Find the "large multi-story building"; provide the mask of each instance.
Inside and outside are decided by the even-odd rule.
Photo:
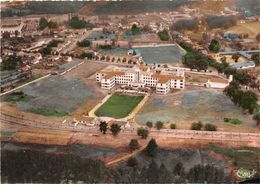
[[[174,71],[170,71],[165,69],[155,69],[151,70],[149,66],[141,66],[137,67],[129,68],[119,68],[117,67],[109,68],[96,72],[96,81],[100,84],[102,89],[112,89],[116,84],[123,85],[127,85],[135,88],[139,87],[142,88],[146,87],[155,88],[156,93],[162,94],[166,94],[170,92],[170,89],[183,89],[185,85],[184,71],[178,70]]]

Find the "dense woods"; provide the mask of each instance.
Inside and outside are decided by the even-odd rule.
[[[41,152],[28,150],[23,150],[19,151],[1,151],[1,182],[4,183],[54,183],[68,182],[70,181],[74,183],[80,181],[87,183],[108,182],[109,171],[105,166],[103,162],[99,160],[85,159],[81,158],[77,156],[64,154],[49,154]]]

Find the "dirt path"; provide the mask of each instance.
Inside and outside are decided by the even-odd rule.
[[[133,152],[123,156],[117,159],[110,161],[107,163],[106,162],[106,166],[110,167],[122,161],[124,161],[130,158],[131,157],[135,156],[136,155],[145,149],[145,146],[143,146],[138,149],[134,151]]]

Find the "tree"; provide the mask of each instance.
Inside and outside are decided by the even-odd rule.
[[[108,125],[105,121],[101,121],[99,126],[100,132],[103,132],[101,133],[106,134],[106,132],[108,129]]]
[[[131,151],[132,151],[138,148],[139,146],[139,144],[137,140],[135,139],[131,139],[130,144],[129,142],[129,147]]]
[[[176,129],[176,124],[171,124],[170,127],[172,129]]]
[[[118,135],[118,134],[121,130],[120,126],[117,124],[112,124],[110,128],[111,131],[114,136]]]
[[[58,26],[56,22],[50,21],[48,23],[48,28],[51,29],[56,29]]]
[[[22,62],[21,57],[19,57],[15,55],[10,55],[12,56],[8,56],[6,59],[5,58],[1,64],[1,70],[15,70],[22,65]]]
[[[182,163],[180,162],[178,162],[175,166],[173,170],[174,175],[181,176],[184,174],[184,168]]]
[[[252,55],[251,58],[255,63],[256,66],[260,66],[260,53],[256,53]]]
[[[233,53],[232,58],[237,64],[239,57],[240,59],[240,55],[238,54],[234,54]]]
[[[146,139],[148,136],[148,130],[143,128],[138,128],[137,133],[137,135],[141,137],[142,139]]]
[[[40,30],[44,30],[48,25],[48,21],[43,17],[41,17],[39,23],[39,28]]]
[[[137,159],[134,157],[130,157],[127,162],[127,166],[132,167],[134,167],[138,165]]]
[[[91,45],[91,41],[87,39],[85,39],[79,42],[77,42],[77,45],[80,47],[89,47]]]
[[[94,25],[90,23],[85,21],[86,20],[80,20],[78,16],[76,16],[72,17],[69,21],[69,26],[74,29],[77,29],[90,28],[90,29],[94,27]]]
[[[191,130],[201,130],[202,126],[202,124],[200,121],[196,123],[193,123],[191,126]]]
[[[157,126],[155,127],[159,130],[163,128],[163,122],[159,121],[157,121],[155,126]]]
[[[163,30],[163,31],[158,32],[158,34],[161,40],[164,41],[168,41],[170,38],[169,34],[167,30]]]
[[[88,52],[88,53],[85,52],[81,54],[81,58],[82,58],[85,59],[83,58],[92,59],[93,57],[93,53]]]
[[[147,156],[151,156],[151,157],[155,156],[156,150],[158,146],[155,140],[156,139],[151,139],[147,145],[145,149],[145,153]]]
[[[153,127],[153,123],[149,121],[146,123],[146,125],[147,127],[152,128]]]
[[[258,42],[260,42],[260,31],[256,36],[257,43]]]
[[[254,118],[255,121],[256,119],[258,127],[260,124],[260,112],[259,112],[255,114],[253,118]]]
[[[141,31],[139,27],[135,24],[133,24],[131,28],[131,31],[133,35],[139,34]]]
[[[210,50],[214,52],[218,52],[220,50],[221,46],[219,41],[215,39],[213,39],[210,44],[209,47]]]
[[[208,131],[217,131],[217,127],[215,125],[211,124],[206,124],[205,126],[205,130]]]

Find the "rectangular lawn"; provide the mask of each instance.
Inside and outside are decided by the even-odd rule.
[[[145,97],[143,96],[133,96],[123,95],[116,93],[115,93],[94,113],[98,116],[108,117],[112,117],[118,119],[126,117],[127,115],[131,113],[131,112],[139,103]]]

